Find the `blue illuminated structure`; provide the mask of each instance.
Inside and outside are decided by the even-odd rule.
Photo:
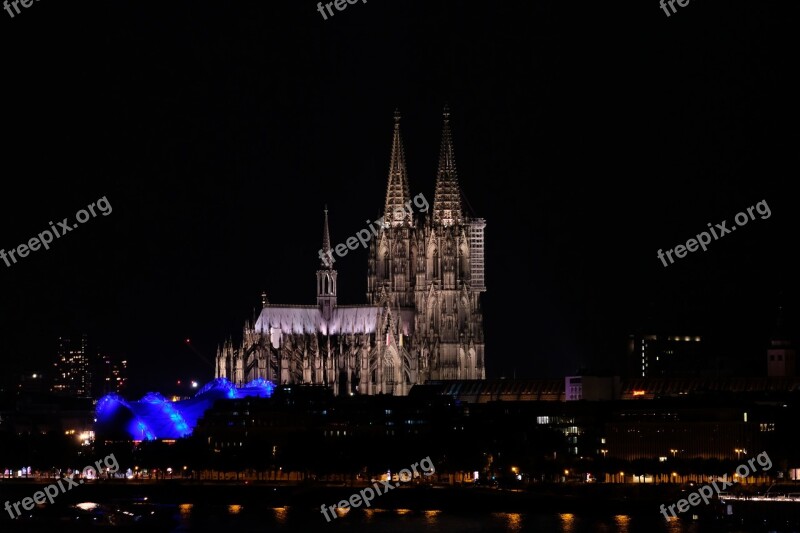
[[[128,402],[116,394],[110,394],[103,397],[97,403],[95,432],[113,438],[137,440],[176,439],[191,435],[198,421],[214,402],[221,399],[236,399],[248,397],[270,398],[274,390],[274,384],[263,379],[256,379],[242,387],[238,388],[225,378],[218,378],[203,387],[193,398],[176,402],[171,402],[158,393],[152,392],[145,395],[140,401]]]

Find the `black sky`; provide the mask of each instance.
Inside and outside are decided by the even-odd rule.
[[[488,375],[560,376],[581,366],[612,370],[629,332],[640,328],[703,334],[740,374],[764,373],[764,349],[778,304],[797,308],[796,227],[797,81],[795,10],[778,1],[692,2],[667,19],[657,2],[467,2],[390,0],[358,3],[324,22],[313,2],[114,2],[38,2],[13,19],[1,10],[3,172],[0,247],[9,250],[104,195],[114,212],[93,220],[9,268],[0,262],[0,354],[9,372],[44,368],[54,359],[56,336],[87,331],[96,344],[131,360],[133,390],[156,389],[178,378],[210,379],[212,370],[182,344],[188,336],[209,359],[220,341],[239,334],[265,289],[272,303],[313,303],[324,205],[329,205],[333,240],[340,243],[380,215],[387,176],[393,110],[400,107],[412,191],[432,200],[443,104],[451,105],[459,179],[473,213],[487,219],[487,291],[485,301]],[[655,255],[765,199],[773,212],[665,269]],[[338,261],[340,302],[364,303],[367,252],[358,251]]]

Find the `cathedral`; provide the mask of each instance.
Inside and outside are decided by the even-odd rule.
[[[399,115],[395,112],[389,172],[383,216],[369,244],[366,305],[339,305],[337,298],[337,272],[333,266],[327,209],[324,216],[321,264],[317,273],[317,305],[271,305],[262,293],[262,309],[255,323],[245,323],[241,346],[228,341],[217,351],[215,378],[226,378],[239,387],[259,378],[278,384],[316,384],[330,387],[335,394],[407,394],[412,386],[430,380],[485,379],[484,337],[480,295],[484,290],[484,219],[466,216],[457,175],[449,111],[445,108],[433,207],[423,216],[413,214]]]

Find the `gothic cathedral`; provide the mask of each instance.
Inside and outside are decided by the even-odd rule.
[[[331,387],[335,394],[407,394],[413,385],[428,380],[485,379],[483,320],[479,297],[484,290],[484,219],[465,216],[458,182],[448,108],[445,112],[432,211],[416,216],[412,209],[399,114],[395,113],[390,166],[383,218],[369,244],[367,305],[339,305],[337,301],[337,274],[332,261],[323,260],[317,274],[317,305],[271,305],[263,293],[261,313],[254,324],[245,324],[241,346],[228,341],[217,351],[215,378],[226,378],[238,386],[261,379],[280,384],[316,384]],[[332,257],[327,210],[325,209],[322,256]]]

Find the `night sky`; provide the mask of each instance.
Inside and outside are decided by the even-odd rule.
[[[6,373],[46,369],[54,360],[57,336],[87,332],[95,345],[131,361],[131,391],[157,390],[178,379],[210,380],[214,371],[183,343],[187,337],[208,360],[226,336],[238,337],[266,290],[271,303],[313,304],[324,206],[329,205],[333,243],[342,242],[383,213],[394,108],[400,107],[412,196],[422,192],[432,203],[444,103],[451,107],[456,159],[468,213],[487,219],[487,292],[484,296],[487,376],[559,377],[583,367],[606,373],[618,367],[628,333],[640,330],[706,335],[709,348],[739,375],[765,375],[765,351],[779,303],[788,310],[790,330],[797,334],[796,205],[797,103],[796,16],[784,1],[691,2],[668,18],[655,0],[632,2],[478,2],[386,0],[358,3],[324,21],[313,2],[102,1],[70,2],[43,0],[13,18],[0,10],[2,65],[0,247],[8,251],[104,195],[113,208],[8,268],[0,261],[0,353]],[[771,212],[665,268],[655,254],[682,243],[765,199]],[[340,303],[365,303],[367,252],[359,249],[338,261]]]

